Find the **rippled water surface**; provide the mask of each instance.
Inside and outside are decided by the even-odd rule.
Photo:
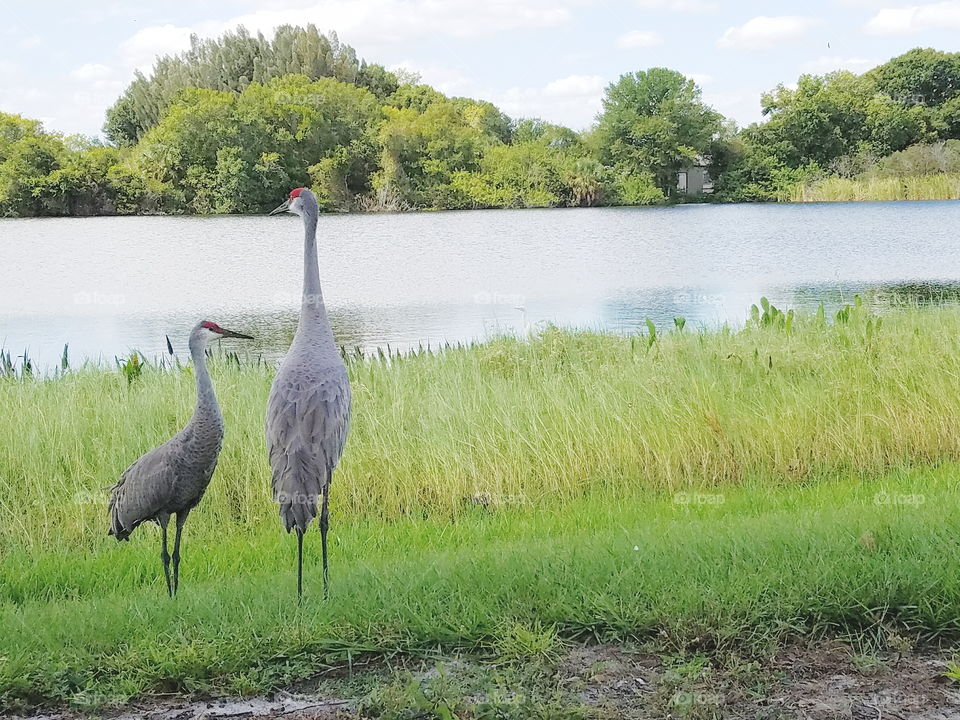
[[[864,290],[878,304],[901,298],[955,299],[960,285],[960,202],[787,205],[684,206],[672,208],[485,211],[384,215],[321,216],[319,230],[322,286],[340,343],[348,346],[405,348],[486,337],[497,332],[524,331],[546,322],[627,332],[639,329],[648,316],[661,325],[683,315],[692,326],[742,322],[751,304],[764,294],[779,306],[806,308],[825,300],[829,306]],[[258,336],[252,351],[273,359],[283,353],[295,327],[302,274],[302,227],[298,218],[286,217],[149,217],[0,220],[0,344],[16,355],[26,350],[43,365],[55,363],[68,342],[71,357],[109,361],[136,348],[151,358],[164,352],[166,334],[182,352],[189,327],[202,317]]]

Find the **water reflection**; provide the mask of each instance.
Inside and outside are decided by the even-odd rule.
[[[347,348],[406,350],[481,339],[503,334],[522,334],[537,331],[547,324],[628,333],[644,331],[647,317],[661,327],[672,327],[675,318],[685,318],[688,328],[711,328],[726,324],[737,327],[748,317],[750,306],[765,295],[775,306],[814,312],[821,301],[831,313],[860,295],[866,304],[880,312],[896,307],[960,303],[960,282],[956,283],[918,283],[815,285],[797,287],[775,286],[738,290],[686,287],[624,292],[594,303],[533,301],[524,306],[478,304],[335,308],[329,313],[339,343]],[[51,326],[42,336],[31,330],[36,340],[29,354],[41,357],[49,364],[57,360],[64,342],[69,342],[71,357],[110,363],[134,350],[154,359],[165,353],[165,337],[168,333],[179,357],[187,358],[186,338],[195,320],[179,314],[105,318],[77,318]],[[257,313],[227,311],[216,315],[216,322],[255,335],[254,342],[229,345],[256,358],[276,363],[291,342],[299,318],[295,309]],[[133,338],[127,345],[117,346],[117,337]],[[30,321],[8,322],[7,327],[17,333],[17,323]],[[102,348],[111,346],[117,348],[108,355]]]
[[[812,310],[822,301],[832,311],[859,293],[875,308],[960,302],[960,247],[951,231],[960,223],[960,203],[868,203],[807,206],[720,206],[678,208],[476,212],[377,216],[338,216],[321,218],[321,273],[337,338],[345,347],[406,349],[532,331],[546,323],[627,333],[644,328],[646,317],[667,328],[680,316],[693,328],[741,324],[762,295],[779,307]],[[56,364],[66,342],[74,363],[84,358],[107,363],[136,349],[151,358],[164,354],[167,334],[182,357],[189,328],[202,317],[257,336],[243,348],[273,363],[286,350],[295,329],[301,272],[297,218],[223,218],[109,218],[0,221],[0,344],[16,355],[26,349],[42,367]]]

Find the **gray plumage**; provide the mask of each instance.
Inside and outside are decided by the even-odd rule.
[[[309,190],[302,189],[291,194],[291,198],[273,212],[290,211],[302,216],[305,231],[303,292],[299,322],[293,342],[273,382],[266,411],[266,436],[272,473],[272,491],[279,506],[281,521],[287,531],[296,530],[298,538],[298,594],[302,593],[302,538],[320,505],[320,525],[323,553],[323,570],[325,594],[328,586],[327,558],[328,496],[332,475],[342,454],[350,422],[351,393],[346,368],[334,338],[321,293],[317,256],[316,233],[318,210],[316,199]]]
[[[123,542],[142,522],[153,521],[161,526],[163,547],[161,554],[169,593],[175,594],[178,586],[179,552],[182,528],[190,512],[202,499],[216,467],[224,436],[224,422],[206,363],[206,347],[210,340],[222,337],[250,337],[221,328],[214,323],[203,321],[192,330],[189,341],[196,379],[197,402],[193,416],[184,428],[165,443],[143,455],[121,475],[119,482],[113,486],[109,504],[110,522],[109,534]],[[167,526],[171,515],[176,515],[176,534],[172,558],[167,549]],[[174,571],[171,579],[169,566],[171,558]]]

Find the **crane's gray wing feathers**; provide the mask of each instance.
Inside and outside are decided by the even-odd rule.
[[[288,379],[281,372],[275,381],[268,401],[266,431],[274,499],[280,504],[280,516],[288,532],[295,527],[304,532],[317,513],[317,505],[321,494],[329,483],[342,453],[349,427],[351,396],[346,370],[341,366],[320,374],[304,373]]]
[[[175,470],[172,462],[169,445],[165,444],[150,451],[141,457],[123,473],[117,484],[113,486],[109,506],[111,525],[109,533],[119,540],[126,540],[132,531],[144,521],[152,519],[162,511],[170,496]]]

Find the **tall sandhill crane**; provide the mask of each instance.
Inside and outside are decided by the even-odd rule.
[[[196,379],[197,400],[195,412],[187,425],[167,442],[143,455],[123,473],[118,483],[113,486],[109,507],[111,521],[109,533],[121,541],[128,540],[131,533],[144,521],[153,521],[160,525],[162,533],[162,558],[169,596],[173,597],[178,591],[181,535],[184,524],[190,512],[202,499],[216,466],[224,434],[224,423],[206,363],[206,347],[211,340],[222,338],[253,339],[247,335],[224,329],[213,322],[201,321],[191,331],[189,343]],[[170,515],[177,515],[173,555],[173,574],[171,578],[167,531]]]
[[[334,338],[322,296],[319,277],[316,236],[318,209],[316,198],[307,188],[292,190],[288,199],[271,213],[291,212],[302,217],[305,231],[303,292],[298,327],[291,346],[274,380],[268,400],[266,416],[266,436],[272,473],[273,498],[279,503],[280,517],[288,533],[295,528],[297,536],[297,598],[302,598],[303,552],[303,536],[311,520],[316,516],[318,501],[322,498],[319,525],[321,534],[324,598],[329,594],[327,535],[329,525],[328,504],[330,482],[344,447],[350,421],[351,393],[346,368]]]

